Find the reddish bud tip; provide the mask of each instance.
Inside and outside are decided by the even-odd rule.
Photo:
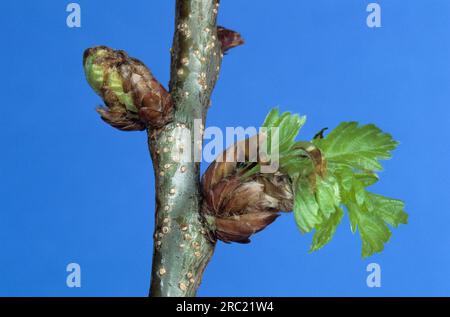
[[[230,30],[220,26],[217,27],[218,38],[221,44],[223,53],[225,53],[229,50],[233,48],[244,44],[244,40],[243,39],[239,33],[232,30]]]

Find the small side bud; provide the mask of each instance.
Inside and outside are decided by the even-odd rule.
[[[112,126],[123,131],[139,131],[149,128],[160,128],[172,119],[173,105],[170,94],[166,90],[153,76],[148,68],[140,61],[130,57],[123,51],[116,51],[104,46],[100,46],[85,50],[83,63],[87,81],[96,93],[100,95],[107,106],[96,109],[103,120]]]
[[[219,41],[221,44],[222,52],[225,53],[231,49],[233,48],[244,44],[244,40],[243,39],[239,33],[232,30],[230,30],[220,26],[217,27],[217,32]]]

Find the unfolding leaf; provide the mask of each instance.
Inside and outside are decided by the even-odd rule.
[[[323,139],[313,140],[324,152],[329,163],[333,165],[341,165],[360,170],[378,171],[383,169],[379,160],[384,159],[389,159],[391,156],[391,151],[395,149],[398,144],[389,134],[383,132],[373,124],[359,126],[357,122],[346,122],[341,124]]]
[[[267,129],[268,137],[266,141],[268,145],[267,149],[270,151],[272,147],[276,145],[279,152],[280,157],[287,154],[294,144],[296,136],[298,135],[299,131],[306,121],[306,117],[301,117],[295,113],[294,115],[289,112],[285,112],[280,115],[279,110],[275,108],[269,113],[262,127]],[[272,137],[276,134],[277,137]]]
[[[380,217],[389,224],[394,227],[398,227],[399,224],[407,224],[408,220],[408,214],[404,210],[404,202],[396,199],[393,199],[379,195],[371,193],[369,193],[369,199],[372,203],[372,212]]]
[[[273,108],[266,117],[266,118],[262,126],[262,127],[269,128],[275,125],[273,124],[278,120],[279,116],[279,109],[277,108]]]
[[[384,248],[384,244],[388,242],[391,236],[391,232],[386,224],[381,218],[369,213],[361,210],[357,212],[358,226],[362,243],[362,256],[367,257],[372,255],[375,253],[381,252]]]
[[[343,203],[347,208],[349,215],[351,226],[353,234],[358,228],[362,242],[363,249],[362,253],[363,257],[367,257],[375,253],[382,251],[385,243],[389,241],[391,234],[387,224],[397,227],[401,223],[407,223],[407,214],[403,211],[404,203],[398,200],[388,198],[368,192],[365,189],[362,182],[354,175],[350,190],[344,190],[342,193]]]
[[[317,225],[321,223],[323,219],[319,211],[319,205],[317,202],[310,183],[306,179],[301,179],[297,181],[294,202],[294,215],[298,226],[301,232],[305,233],[309,232],[314,229]]]
[[[333,237],[337,227],[340,223],[343,217],[344,211],[340,208],[336,208],[336,211],[326,220],[317,228],[314,234],[312,243],[310,251],[316,251],[320,249],[328,243],[330,242]]]
[[[341,202],[340,197],[340,192],[338,184],[335,178],[329,175],[325,178],[318,177],[316,181],[316,199],[318,203],[321,212],[325,218],[329,218],[336,210],[339,206]]]
[[[363,184],[364,187],[367,187],[372,185],[379,181],[379,177],[373,172],[363,172],[359,173],[354,173],[354,177]]]

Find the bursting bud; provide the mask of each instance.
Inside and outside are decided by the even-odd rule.
[[[280,173],[268,174],[257,173],[248,177],[244,175],[253,164],[243,164],[236,161],[225,163],[224,158],[232,156],[244,157],[247,163],[249,159],[248,152],[256,137],[238,142],[219,156],[221,159],[213,162],[202,177],[202,189],[204,199],[202,209],[202,213],[213,229],[214,238],[227,242],[249,243],[250,236],[262,230],[275,221],[281,211],[291,211],[293,207],[293,195],[291,182],[288,176]],[[231,150],[234,155],[229,155]]]
[[[131,58],[123,51],[116,51],[104,46],[100,46],[85,50],[83,64],[87,80],[96,93],[104,100],[106,106],[96,109],[103,120],[112,126],[123,131],[139,131],[149,128],[160,128],[172,120],[173,106],[171,96],[166,90],[153,76],[147,67],[137,59]]]

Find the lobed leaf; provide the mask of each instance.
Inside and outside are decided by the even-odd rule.
[[[408,214],[404,210],[404,202],[400,200],[394,199],[371,193],[368,193],[369,197],[368,198],[372,204],[373,212],[387,223],[395,228],[402,224],[408,224]]]
[[[294,202],[294,214],[296,222],[299,228],[302,233],[306,233],[312,231],[317,225],[321,223],[323,219],[319,211],[320,211],[319,205],[317,202],[310,183],[305,179],[301,179],[296,182],[296,186]]]
[[[310,252],[316,251],[320,249],[330,242],[335,233],[337,227],[342,220],[344,213],[341,208],[336,208],[336,212],[335,212],[317,228],[314,234],[312,244],[310,248]]]
[[[346,122],[341,124],[324,139],[313,140],[322,150],[325,154],[326,158],[330,165],[343,166],[355,169],[361,170],[378,171],[382,170],[382,166],[379,160],[391,158],[391,151],[397,147],[398,143],[394,140],[390,134],[385,133],[372,124],[359,126],[357,122]]]
[[[295,138],[305,122],[305,118],[288,112],[280,113],[278,109],[273,109],[266,118],[263,128],[278,128],[280,169],[281,173],[289,176],[293,184],[294,200],[294,216],[299,229],[303,234],[315,230],[310,251],[317,251],[330,242],[343,217],[343,205],[348,211],[352,233],[358,230],[362,243],[362,256],[366,257],[382,250],[391,237],[389,226],[396,227],[400,224],[407,224],[408,216],[404,210],[404,205],[402,201],[385,197],[368,192],[366,188],[376,183],[379,179],[376,172],[382,170],[381,160],[389,159],[398,143],[388,134],[382,131],[374,125],[360,125],[355,122],[344,122],[325,137],[321,134],[311,142],[296,142]],[[273,141],[269,130],[267,140],[270,149]]]

